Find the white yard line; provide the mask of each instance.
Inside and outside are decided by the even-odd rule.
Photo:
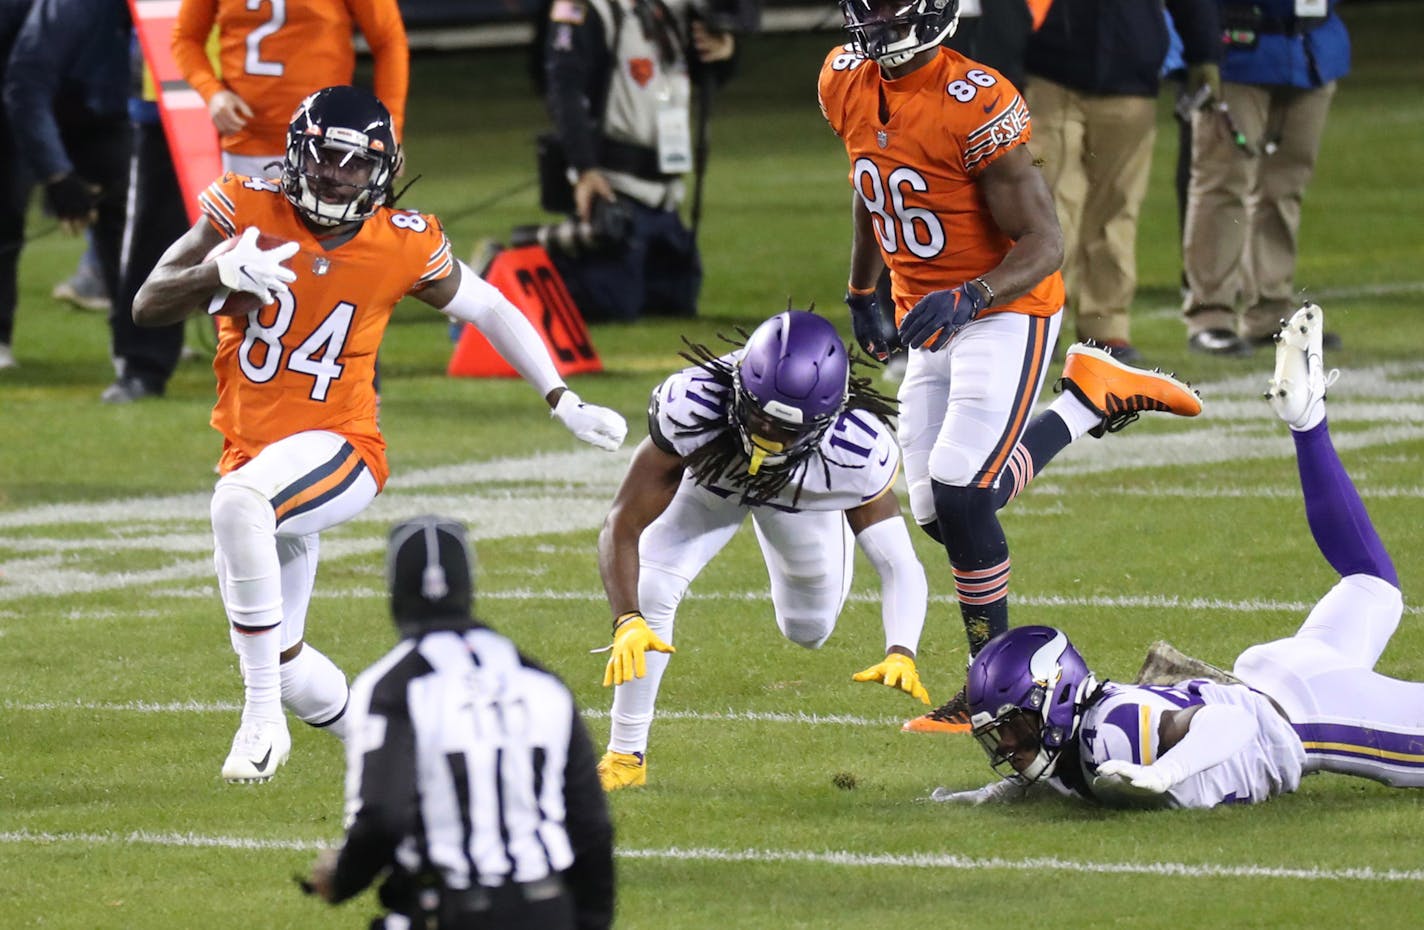
[[[1064,872],[1084,874],[1157,876],[1179,878],[1220,878],[1409,883],[1424,882],[1424,870],[1357,867],[1340,869],[1159,861],[1133,862],[1100,862],[1050,857],[1012,859],[997,857],[982,858],[945,853],[864,853],[846,850],[730,849],[676,846],[660,848],[621,848],[615,851],[618,858],[634,860],[827,865],[861,868],[929,868],[962,871]],[[244,851],[314,851],[328,845],[325,841],[137,831],[126,833],[61,833],[20,830],[0,832],[0,844],[13,845],[150,846],[192,848],[213,848]]]

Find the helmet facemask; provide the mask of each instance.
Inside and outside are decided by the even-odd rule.
[[[749,460],[748,473],[754,476],[764,469],[773,470],[794,465],[816,446],[839,410],[807,418],[801,409],[773,398],[761,402],[743,387],[740,364],[733,372],[734,396],[732,420]]]
[[[303,101],[289,127],[287,148],[282,177],[283,191],[291,203],[312,223],[328,227],[364,221],[390,199],[391,181],[400,164],[400,150],[392,133],[389,115],[377,99],[347,86],[319,91]]]
[[[1084,707],[1097,688],[1097,680],[1064,634],[1054,628],[1029,626],[1012,629],[987,643],[971,665],[967,687],[973,734],[988,754],[991,765],[1003,776],[1023,785],[1053,775],[1062,753],[1076,736]]]
[[[959,0],[840,0],[846,30],[850,33],[853,44],[861,54],[887,68],[894,68],[904,64],[919,52],[936,46],[955,32],[958,20]]]

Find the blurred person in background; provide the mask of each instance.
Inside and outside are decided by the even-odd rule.
[[[1250,356],[1256,347],[1270,344],[1280,322],[1298,299],[1295,282],[1302,200],[1313,173],[1336,83],[1350,71],[1350,41],[1334,0],[1261,0],[1251,3],[1217,0],[1220,12],[1223,82],[1218,106],[1194,115],[1192,169],[1184,237],[1184,259],[1188,292],[1184,307],[1189,349],[1217,355]],[[1326,348],[1339,347],[1338,335],[1325,333]]]
[[[4,97],[13,143],[30,177],[43,188],[45,208],[72,234],[89,231],[107,295],[119,294],[122,243],[127,207],[131,137],[126,90],[130,87],[130,24],[127,4],[115,0],[35,0],[16,36],[5,71]],[[120,308],[115,303],[109,313],[114,367],[119,378],[124,375],[129,329],[115,317]]]
[[[1170,41],[1161,2],[1136,0],[1056,0],[1028,44],[1026,97],[1034,120],[1033,148],[1054,197],[1064,241],[1063,273],[1077,338],[1094,340],[1123,361],[1137,361],[1141,353],[1132,345],[1130,312],[1137,281],[1136,241],[1140,208],[1146,193],[1154,141],[1161,69]],[[1219,87],[1215,0],[1169,0],[1166,4],[1182,37],[1190,94],[1200,86]]]
[[[558,145],[540,171],[545,175],[567,172],[562,183],[573,188],[545,196],[545,208],[568,213],[590,233],[571,247],[551,249],[551,255],[583,316],[590,321],[631,321],[646,313],[694,316],[703,274],[695,237],[678,212],[685,195],[683,176],[694,168],[694,85],[723,81],[730,75],[737,41],[731,31],[707,15],[705,7],[694,0],[552,0],[543,48],[545,97]],[[560,179],[550,177],[548,187],[558,187]]]
[[[172,52],[185,80],[203,97],[220,138],[224,170],[255,177],[277,177],[284,157],[288,125],[299,102],[321,87],[352,83],[356,54],[351,39],[357,26],[370,49],[374,64],[373,91],[393,115],[397,140],[402,138],[409,77],[409,48],[397,0],[291,0],[265,3],[236,0],[182,0],[172,38]],[[219,44],[217,70],[208,55],[208,42],[216,24]]]
[[[18,263],[24,243],[26,215],[30,185],[26,163],[20,156],[11,131],[7,108],[0,98],[0,163],[8,167],[0,184],[0,371],[16,366],[12,347],[15,313],[18,300]],[[0,0],[0,81],[3,75],[12,45],[34,0]]]

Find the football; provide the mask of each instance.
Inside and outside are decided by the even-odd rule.
[[[220,285],[212,294],[206,310],[210,316],[243,317],[263,306],[258,296],[244,291],[233,291]],[[210,262],[235,247],[241,237],[237,235],[225,239],[217,244],[204,258],[204,262]],[[261,250],[269,250],[285,244],[287,240],[259,232],[256,243]],[[292,268],[291,259],[281,263],[288,268]]]

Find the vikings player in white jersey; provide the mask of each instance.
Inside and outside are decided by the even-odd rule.
[[[615,686],[609,750],[598,767],[606,790],[645,784],[645,751],[658,688],[669,658],[675,611],[689,584],[732,538],[749,513],[770,574],[772,605],[781,634],[798,645],[816,649],[831,635],[849,590],[856,541],[882,579],[885,658],[854,676],[859,681],[881,681],[929,704],[914,661],[926,611],[927,581],[913,549],[894,489],[901,457],[885,418],[894,414],[893,402],[870,389],[868,379],[852,375],[850,357],[833,324],[811,312],[788,310],[762,323],[740,349],[723,356],[695,344],[685,356],[696,364],[667,378],[651,395],[648,436],[637,449],[599,537],[599,565],[614,617],[613,646],[603,684]]]
[[[1397,574],[1332,444],[1325,419],[1325,390],[1338,372],[1325,372],[1321,349],[1323,312],[1309,303],[1296,312],[1277,338],[1277,361],[1266,398],[1292,431],[1308,523],[1322,555],[1341,576],[1293,636],[1248,648],[1238,658],[1230,675],[1190,659],[1182,666],[1210,673],[1169,684],[1134,686],[1097,681],[1063,632],[1047,627],[1020,627],[995,638],[979,653],[969,673],[968,694],[974,732],[1005,779],[974,791],[935,790],[934,800],[967,803],[1013,800],[1040,783],[1097,803],[1206,808],[1229,803],[1257,803],[1296,789],[1303,775],[1326,771],[1365,777],[1396,787],[1424,787],[1424,683],[1395,680],[1372,670],[1403,615]]]
[[[929,704],[914,661],[926,610],[927,582],[911,544],[894,489],[901,455],[885,418],[895,414],[893,401],[870,390],[868,378],[858,377],[835,326],[811,312],[789,310],[762,323],[739,349],[723,356],[697,345],[684,355],[695,364],[671,376],[652,393],[648,438],[638,447],[599,537],[599,567],[614,619],[613,644],[603,684],[615,686],[609,747],[598,768],[606,790],[646,784],[646,749],[657,691],[669,660],[675,611],[692,580],[729,541],[749,514],[769,572],[775,620],[786,639],[816,649],[831,635],[849,590],[856,543],[881,577],[885,658],[851,677],[885,683]],[[1201,408],[1190,387],[1164,374],[1131,369],[1091,346],[1071,346],[1064,364],[1063,394],[1035,421],[1057,426],[1064,439],[1039,451],[1015,449],[1013,479],[996,489],[998,507],[1010,500],[1057,451],[1078,435],[1119,428],[1144,409],[1169,409],[1158,397],[1171,396],[1176,411]]]

